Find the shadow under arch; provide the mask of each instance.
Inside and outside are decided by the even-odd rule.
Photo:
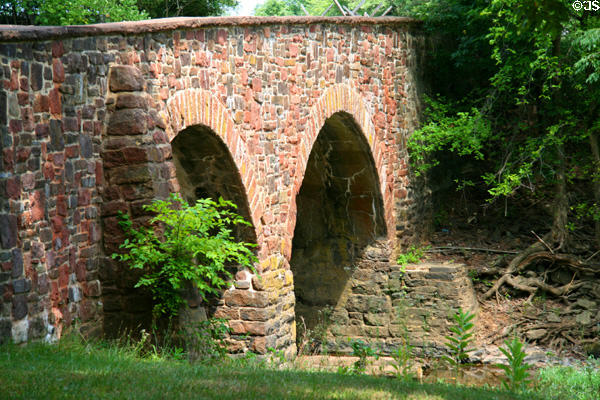
[[[207,126],[199,124],[187,127],[178,133],[171,142],[171,146],[177,179],[180,187],[180,193],[189,204],[195,204],[196,200],[209,197],[216,200],[221,197],[234,203],[237,207],[235,211],[247,221],[252,222],[249,205],[239,171],[227,147],[215,132]],[[256,232],[252,226],[242,225],[232,226],[234,237],[238,240],[253,243],[257,242]]]
[[[374,124],[374,118],[361,94],[354,88],[345,84],[337,84],[327,88],[311,109],[306,129],[301,138],[294,174],[292,197],[299,193],[308,165],[308,159],[316,140],[326,120],[338,112],[342,112],[352,116],[354,123],[359,129],[359,135],[366,145],[366,149],[371,155],[378,182],[383,203],[383,215],[386,226],[388,240],[393,240],[394,226],[394,179],[392,167],[396,161],[396,154],[386,150],[395,145],[394,137],[383,138],[381,130],[377,131]],[[295,228],[297,217],[297,207],[294,196],[291,200],[291,211],[288,215],[286,229],[288,233],[292,233]],[[291,247],[291,242],[287,245]]]
[[[338,111],[325,120],[312,147],[300,189],[296,197],[297,216],[292,243],[292,255],[290,264],[294,277],[294,288],[296,299],[296,322],[303,318],[307,329],[314,329],[323,317],[324,310],[329,309],[334,313],[339,312],[338,307],[344,303],[349,291],[348,284],[366,247],[380,240],[386,240],[387,228],[385,223],[383,199],[376,167],[369,144],[353,116],[343,111]]]

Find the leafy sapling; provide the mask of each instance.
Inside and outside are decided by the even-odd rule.
[[[131,268],[143,270],[143,274],[135,286],[150,288],[155,303],[154,310],[155,316],[165,315],[171,317],[176,316],[185,302],[184,289],[191,283],[203,298],[208,294],[217,294],[231,277],[231,273],[227,270],[227,266],[234,264],[253,270],[253,264],[256,258],[252,251],[253,244],[235,241],[232,234],[232,226],[239,224],[251,225],[232,210],[236,208],[235,204],[220,198],[216,201],[211,199],[200,199],[192,207],[178,194],[171,194],[169,201],[156,200],[143,208],[155,216],[150,220],[150,227],[142,227],[135,229],[128,215],[121,214],[120,224],[128,237],[120,247],[124,252],[112,254],[113,258],[127,263]]]
[[[469,347],[472,341],[473,331],[474,325],[472,321],[475,317],[475,314],[459,309],[458,313],[454,315],[455,325],[449,328],[454,335],[452,336],[446,336],[447,341],[446,345],[449,355],[441,358],[446,361],[458,369],[460,365],[466,363],[469,357],[468,353],[474,350]]]
[[[509,343],[508,339],[504,341],[506,347],[500,347],[499,350],[507,357],[509,364],[507,365],[498,365],[498,367],[504,370],[506,378],[502,385],[508,390],[516,392],[522,391],[532,382],[528,371],[532,366],[524,362],[526,355],[524,348],[524,344],[515,337]]]

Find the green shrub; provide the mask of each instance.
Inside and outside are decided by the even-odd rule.
[[[472,330],[475,325],[471,322],[474,318],[476,316],[468,311],[464,312],[460,308],[458,313],[454,315],[455,325],[448,329],[455,334],[452,336],[445,336],[450,341],[446,343],[449,352],[449,356],[442,357],[442,359],[448,362],[452,365],[458,368],[461,364],[465,364],[468,359],[468,352],[473,351],[474,350],[468,348],[473,339],[472,338],[473,334]]]
[[[126,262],[131,268],[144,270],[135,287],[148,287],[152,293],[155,304],[154,309],[155,316],[163,315],[176,316],[184,302],[184,288],[191,283],[203,298],[208,294],[217,294],[219,289],[225,286],[231,275],[226,266],[234,264],[252,269],[256,258],[251,250],[253,244],[235,241],[232,235],[231,225],[250,224],[230,209],[237,207],[232,203],[224,200],[199,199],[194,206],[190,206],[177,194],[172,194],[169,201],[156,200],[143,208],[155,215],[150,221],[151,227],[141,227],[135,230],[128,215],[121,214],[120,224],[128,237],[120,247],[125,251],[121,254],[112,254],[113,258]]]

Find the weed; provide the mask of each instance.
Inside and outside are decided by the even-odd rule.
[[[450,356],[443,356],[442,359],[450,363],[450,364],[458,369],[460,365],[465,363],[468,359],[468,353],[474,350],[468,348],[473,339],[472,338],[473,334],[472,330],[475,325],[471,322],[474,318],[476,316],[468,311],[463,312],[461,308],[453,317],[456,324],[448,329],[455,334],[452,336],[445,336],[449,340],[446,344]]]
[[[360,374],[365,372],[369,362],[368,358],[373,357],[378,358],[377,352],[367,343],[359,339],[357,340],[353,340],[349,338],[351,348],[353,349],[353,356],[360,357],[353,365],[353,373]]]
[[[278,369],[286,363],[285,353],[281,350],[276,350],[275,348],[269,347],[267,349],[268,359],[267,357],[268,363],[268,365],[272,367],[273,368]]]
[[[497,366],[505,371],[506,379],[503,383],[503,386],[508,390],[516,392],[524,390],[531,382],[528,370],[532,367],[524,361],[526,354],[524,350],[524,344],[515,337],[509,343],[508,339],[504,341],[506,347],[500,347],[499,350],[508,358],[509,364],[507,365],[499,365]]]
[[[184,340],[190,361],[214,362],[226,358],[227,350],[225,339],[231,332],[226,319],[211,318],[211,319],[188,324],[181,333],[184,338]]]
[[[122,253],[113,253],[112,258],[128,263],[130,268],[144,271],[135,287],[148,287],[153,295],[155,316],[176,316],[185,302],[183,289],[190,283],[204,299],[207,294],[218,294],[220,288],[225,287],[231,274],[225,266],[232,262],[252,270],[256,258],[252,251],[256,244],[237,242],[232,235],[231,226],[236,225],[251,225],[240,216],[229,210],[237,208],[234,204],[221,198],[216,201],[209,199],[198,200],[194,206],[189,206],[179,194],[172,194],[169,201],[155,200],[149,205],[143,206],[144,210],[155,215],[150,221],[151,227],[141,227],[135,230],[133,222],[128,215],[120,213],[119,224],[128,237],[119,247]]]
[[[301,315],[297,325],[298,328],[297,341],[298,354],[302,355],[327,354],[327,337],[332,321],[333,308],[330,306],[326,306],[318,311],[318,321],[316,325],[313,329],[309,329],[306,325],[304,318]]]
[[[347,366],[338,366],[337,370],[336,371],[337,374],[346,375],[350,375],[353,373],[353,369],[351,367]]]
[[[409,250],[405,253],[400,254],[397,259],[397,264],[403,266],[407,264],[420,262],[424,257],[424,251],[430,248],[430,246],[422,247],[424,248],[419,248],[413,245],[414,246],[410,246]]]
[[[469,278],[471,279],[473,283],[481,283],[488,287],[492,287],[493,283],[489,280],[480,278],[477,271],[475,270],[469,270],[468,273]]]
[[[413,370],[414,365],[412,352],[414,348],[406,340],[391,354],[393,361],[391,364],[395,371],[395,375],[398,379],[407,380],[414,379],[415,376]]]

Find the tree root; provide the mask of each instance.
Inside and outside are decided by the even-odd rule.
[[[600,269],[591,267],[570,254],[557,253],[549,251],[545,242],[540,240],[540,241],[532,245],[514,258],[505,269],[502,275],[486,293],[481,297],[485,300],[496,294],[500,288],[506,283],[515,289],[530,293],[530,301],[535,294],[540,289],[558,297],[564,296],[571,291],[583,286],[583,282],[574,280],[578,272],[589,273],[599,273]],[[572,282],[562,286],[558,287],[547,284],[544,279],[540,279],[537,277],[524,277],[517,274],[528,266],[539,261],[545,261],[551,264],[557,264],[563,267],[566,267],[574,271]]]

